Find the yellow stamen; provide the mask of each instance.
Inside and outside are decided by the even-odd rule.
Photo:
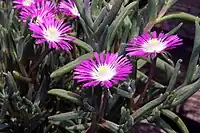
[[[106,66],[103,66],[99,67],[99,72],[101,73],[105,73],[106,72],[108,68]]]
[[[143,49],[144,48],[146,52],[159,52],[163,50],[165,48],[165,44],[161,41],[157,40],[159,39],[153,38],[155,39],[148,40],[148,42],[143,45]]]
[[[59,40],[60,34],[60,33],[55,27],[51,27],[47,29],[44,33],[46,39],[50,41],[55,41]]]
[[[157,43],[161,43],[156,39],[151,39],[153,40],[149,40],[148,43],[154,45],[159,44]]]
[[[98,80],[101,81],[106,81],[112,79],[113,77],[116,73],[115,69],[110,67],[109,65],[102,65],[104,66],[100,66],[92,72],[93,77]]]
[[[53,28],[49,28],[47,32],[48,34],[49,32],[49,35],[53,36],[57,34],[57,29]]]

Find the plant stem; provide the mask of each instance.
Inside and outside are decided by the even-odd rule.
[[[151,84],[151,81],[154,75],[154,73],[156,65],[157,55],[156,57],[152,59],[152,61],[149,75],[148,79],[143,92],[142,93],[136,104],[139,105],[141,104],[144,99],[145,99],[146,95],[148,89]]]
[[[100,118],[104,117],[106,109],[108,98],[108,89],[107,88],[103,88],[102,96],[101,100],[100,111],[99,118]]]
[[[93,114],[93,118],[91,126],[87,129],[85,133],[92,133],[96,132],[97,128],[98,124],[97,126],[98,122],[100,122],[102,120],[105,114],[106,110],[106,108],[108,100],[108,89],[106,88],[102,88],[102,92],[101,99],[100,109],[98,117],[96,119],[96,114]]]
[[[40,57],[33,65],[30,69],[28,75],[30,75],[37,67],[42,61],[48,53],[50,53],[52,49],[46,49],[42,54]]]
[[[154,23],[153,22],[149,22],[145,27],[143,31],[143,33],[146,33],[150,32],[154,25]]]
[[[200,22],[200,18],[197,17],[193,15],[183,12],[176,12],[178,13],[174,13],[166,15],[161,18],[157,18],[154,22],[154,24],[160,23],[167,20],[172,19],[182,19],[195,22],[196,21]]]

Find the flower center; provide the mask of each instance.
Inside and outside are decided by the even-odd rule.
[[[110,67],[111,66],[106,65],[102,65],[104,66],[101,66],[96,69],[92,72],[93,78],[94,78],[100,81],[104,81],[112,79],[112,78],[116,73],[115,69]]]
[[[33,1],[34,0],[24,0],[23,5],[26,6],[30,6]]]
[[[143,45],[143,49],[144,48],[146,52],[159,52],[165,49],[165,44],[162,44],[164,43],[156,39],[152,39],[148,41]]]
[[[149,40],[149,44],[154,45],[159,44],[157,43],[161,43],[156,39],[151,39],[153,40]]]
[[[48,40],[53,42],[54,41],[58,41],[60,36],[60,32],[54,27],[52,27],[48,28],[45,32],[44,30],[44,37]]]

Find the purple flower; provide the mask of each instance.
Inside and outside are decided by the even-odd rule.
[[[40,22],[37,24],[33,23],[29,23],[29,29],[33,32],[32,37],[36,38],[36,44],[41,44],[47,42],[49,46],[49,48],[54,48],[56,49],[61,48],[64,50],[69,50],[73,47],[66,41],[70,41],[74,40],[74,38],[67,35],[68,32],[69,34],[72,29],[70,26],[63,23],[63,20],[57,20],[53,18],[49,19],[49,18],[46,19],[44,19],[44,23],[40,23]]]
[[[177,46],[182,44],[182,39],[181,39],[176,35],[170,35],[162,33],[157,34],[155,31],[151,33],[146,33],[131,40],[131,41],[128,45],[127,49],[125,50],[127,51],[129,56],[140,56],[149,57],[150,55],[153,57],[154,57],[158,54],[156,53],[161,53],[166,50],[171,49]]]
[[[68,16],[70,16],[74,18],[75,18],[80,16],[79,12],[74,2],[74,0],[68,0],[68,2],[64,1],[61,1],[59,4],[59,10]]]
[[[14,8],[21,9],[23,9],[25,7],[30,7],[36,3],[34,2],[38,2],[42,0],[13,0],[14,5],[15,4]]]
[[[98,54],[96,51],[94,54],[95,60],[91,58],[88,59],[90,60],[86,60],[82,61],[80,65],[75,68],[74,77],[78,82],[82,82],[85,84],[82,86],[87,87],[100,85],[107,88],[113,87],[112,86],[113,84],[117,84],[119,82],[117,81],[122,81],[126,79],[127,76],[131,73],[132,67],[132,66],[129,60],[125,57],[121,55],[120,57],[116,52],[116,54],[112,53],[106,53],[106,55],[103,53]]]
[[[43,1],[41,2],[37,2],[33,5],[31,7],[23,8],[20,13],[20,18],[24,21],[22,22],[26,22],[26,21],[30,16],[30,18],[31,23],[34,19],[36,23],[41,22],[43,22],[43,19],[46,18],[54,18],[56,13],[57,12],[55,3],[48,1]]]

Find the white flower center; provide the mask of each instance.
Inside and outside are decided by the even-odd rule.
[[[101,81],[105,81],[109,80],[113,78],[114,75],[115,77],[116,72],[114,68],[111,68],[111,67],[107,65],[102,65],[104,66],[99,66],[98,68],[93,70],[92,75],[94,79]]]
[[[150,40],[143,45],[143,47],[146,52],[151,52],[149,53],[155,52],[159,52],[165,49],[165,43],[162,42],[156,39],[152,39]]]
[[[26,6],[30,6],[31,4],[32,2],[33,4],[33,0],[24,0],[23,5]]]
[[[60,36],[60,32],[54,27],[51,27],[49,28],[43,32],[45,39],[49,40],[47,41],[55,42],[59,40]]]

